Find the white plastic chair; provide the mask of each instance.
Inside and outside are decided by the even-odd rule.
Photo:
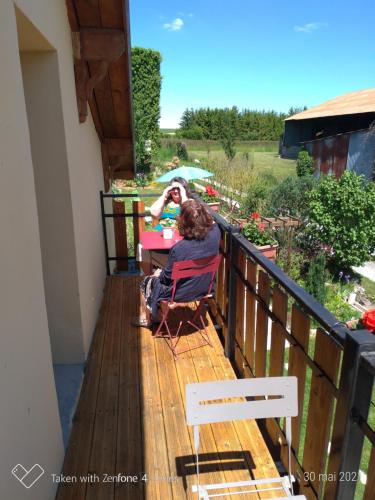
[[[256,494],[262,491],[272,491],[279,490],[287,495],[278,498],[283,500],[290,498],[301,500],[307,500],[303,495],[293,496],[293,484],[294,479],[289,472],[289,476],[271,478],[236,482],[204,485],[200,484],[199,473],[199,425],[236,420],[277,417],[285,417],[286,440],[288,445],[289,471],[291,471],[291,417],[298,415],[297,396],[297,377],[275,377],[229,380],[188,384],[186,386],[186,415],[188,425],[193,425],[196,462],[197,484],[192,486],[193,492],[198,493],[198,498],[206,500],[213,497],[228,496],[219,490],[229,489],[231,494]],[[266,399],[248,400],[241,402],[230,402],[201,404],[205,402],[230,398],[244,397],[266,396]],[[232,488],[243,488],[251,487],[244,491],[231,491]],[[261,488],[267,484],[275,484],[270,488]],[[268,399],[272,396],[277,399]]]

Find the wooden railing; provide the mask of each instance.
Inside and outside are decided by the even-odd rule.
[[[265,257],[239,233],[239,228],[230,224],[217,213],[211,212],[222,233],[220,249],[223,259],[217,275],[215,297],[210,310],[221,330],[225,351],[240,377],[255,377],[293,375],[298,378],[299,412],[292,425],[292,473],[297,479],[297,490],[309,499],[335,499],[374,498],[375,484],[375,435],[367,421],[371,402],[375,365],[375,336],[366,330],[351,332],[309,294],[283,273],[281,269]],[[266,419],[262,428],[274,458],[288,471],[287,451],[283,419]],[[365,435],[370,444],[371,455],[368,465],[366,486],[360,484],[359,470]],[[132,212],[124,215],[134,220],[134,242],[144,226],[144,205],[138,201]]]
[[[298,378],[299,412],[292,425],[292,474],[296,477],[299,491],[309,499],[360,498],[373,498],[375,477],[374,432],[366,423],[370,406],[373,377],[371,370],[364,371],[362,357],[366,356],[368,366],[372,351],[375,356],[375,336],[366,330],[351,332],[309,294],[289,278],[273,263],[265,257],[238,232],[238,228],[229,226],[214,215],[222,229],[224,256],[222,275],[219,274],[215,305],[212,310],[218,324],[222,327],[226,353],[232,361],[239,377],[255,377],[293,375]],[[288,470],[288,461],[283,420],[267,419],[262,428],[269,441],[273,456],[281,462],[284,468]],[[359,468],[365,434],[371,441],[372,447],[366,486],[360,486]],[[362,427],[356,420],[355,408],[360,408]]]

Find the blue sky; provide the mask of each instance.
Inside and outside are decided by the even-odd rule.
[[[344,93],[375,86],[375,46],[374,42],[375,0],[299,0],[174,0],[130,0],[131,45],[150,48],[160,51],[163,58],[161,70],[163,78],[161,100],[161,127],[174,127],[178,125],[182,113],[186,108],[211,107],[232,107],[265,110],[287,111],[291,106],[313,106]]]

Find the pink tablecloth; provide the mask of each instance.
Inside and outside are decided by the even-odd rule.
[[[164,239],[162,231],[146,231],[141,233],[140,242],[142,246],[145,250],[169,250],[179,241],[183,239],[176,230],[173,233],[173,239]]]

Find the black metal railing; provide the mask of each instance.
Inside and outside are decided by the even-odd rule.
[[[356,485],[365,435],[374,444],[374,431],[367,422],[374,378],[375,336],[366,330],[352,332],[310,295],[241,235],[238,226],[232,225],[217,213],[210,211],[221,230],[222,238],[220,250],[223,257],[218,273],[215,299],[211,311],[222,331],[225,353],[230,359],[239,377],[296,375],[299,382],[299,416],[293,419],[292,472],[298,483],[297,490],[309,498],[328,499],[355,499]],[[288,469],[283,421],[268,419],[262,428],[274,457]],[[119,216],[115,213],[104,213],[104,197],[117,198],[142,197],[142,195],[105,195],[101,193],[102,212],[108,274],[110,260],[121,260],[124,256],[109,256],[105,224],[106,218]],[[149,214],[137,210],[120,217],[133,217],[134,222]],[[375,475],[375,460],[367,472],[368,478]],[[368,498],[372,498],[367,486],[364,491]]]

